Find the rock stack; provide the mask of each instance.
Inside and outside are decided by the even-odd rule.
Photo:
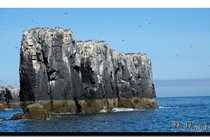
[[[92,113],[96,113],[106,107],[109,112],[115,107],[149,108],[153,108],[157,107],[155,88],[152,79],[152,72],[151,61],[147,55],[143,54],[120,53],[115,51],[104,41],[76,41],[73,37],[71,30],[66,30],[59,28],[52,29],[46,28],[36,28],[24,32],[21,44],[20,53],[20,99],[22,107],[27,114],[27,106],[30,104],[35,104],[42,105],[47,112],[53,112]]]
[[[0,110],[3,110],[5,108],[15,108],[19,107],[19,87],[15,86],[0,86],[0,108],[1,108]]]

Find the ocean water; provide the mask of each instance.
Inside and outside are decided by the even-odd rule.
[[[118,108],[114,112],[110,113],[103,113],[86,115],[66,114],[58,114],[52,115],[49,119],[44,121],[38,120],[6,120],[14,114],[21,112],[21,109],[10,109],[0,113],[0,132],[210,132],[210,99],[209,95],[204,97],[167,97],[157,98],[160,106],[158,109],[142,109],[138,110]]]
[[[71,114],[55,114],[51,116],[48,120],[9,120],[14,114],[23,112],[21,109],[8,109],[0,113],[0,132],[4,133],[5,132],[123,132],[190,132],[210,132],[210,96],[205,96],[210,94],[210,80],[187,80],[183,81],[161,81],[155,83],[158,99],[159,108],[155,109],[143,109],[121,108],[114,108],[112,113],[102,113],[104,112],[96,114],[81,115]],[[160,97],[165,95],[170,96],[183,96],[181,97]]]

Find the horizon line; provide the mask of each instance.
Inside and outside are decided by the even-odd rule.
[[[210,79],[210,77],[201,77],[197,78],[179,78],[165,79],[153,79],[153,81],[161,81],[174,80],[203,80]]]

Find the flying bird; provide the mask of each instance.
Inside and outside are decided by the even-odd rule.
[[[64,15],[67,15],[68,13],[69,12],[64,12]]]
[[[150,24],[151,24],[151,22],[147,23]]]
[[[122,40],[123,43],[125,40]]]
[[[31,22],[35,23],[33,24],[38,24],[38,22],[37,22],[33,19],[31,19]]]

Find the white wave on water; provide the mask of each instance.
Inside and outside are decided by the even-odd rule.
[[[107,111],[107,107],[105,105],[102,110],[101,109],[100,113],[106,113]]]
[[[141,109],[131,108],[124,108],[120,107],[118,108],[114,108],[113,107],[112,112],[122,112],[135,111],[145,111],[145,109]]]
[[[76,113],[67,112],[65,113],[53,113],[53,115],[65,115],[74,114]]]
[[[176,107],[164,106],[159,106],[160,110],[162,108],[178,108],[180,107]]]
[[[10,121],[12,119],[10,118],[1,118],[0,121]]]
[[[67,112],[65,113],[54,113],[50,114],[49,118],[47,119],[52,118],[58,118],[65,117],[66,116],[76,114],[74,113]]]
[[[6,111],[13,110],[15,110],[10,108],[5,108]]]
[[[130,108],[125,108],[120,107],[116,108],[113,108],[111,112],[122,112],[135,111],[143,111],[146,109],[142,109]],[[107,113],[108,111],[107,107],[105,105],[102,110],[101,109],[100,113]]]

